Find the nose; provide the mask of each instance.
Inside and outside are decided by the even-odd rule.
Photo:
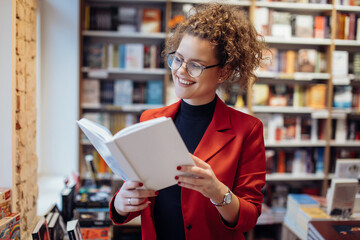
[[[184,60],[181,65],[177,71],[181,74],[181,75],[186,74],[188,75],[186,62]]]

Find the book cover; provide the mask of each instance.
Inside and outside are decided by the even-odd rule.
[[[271,11],[273,22],[273,23],[271,27],[271,32],[272,36],[285,38],[287,39],[291,38],[292,34],[291,19],[291,15],[289,12],[285,12],[273,11],[272,13]]]
[[[336,82],[337,78],[338,79],[346,78],[349,72],[349,55],[348,51],[344,51],[336,50],[337,51],[333,51],[332,59],[332,68],[333,82]]]
[[[110,227],[93,227],[89,228],[85,227],[84,229],[82,226],[80,230],[84,240],[90,239],[103,240],[108,240],[110,235]]]
[[[135,104],[141,104],[146,103],[146,91],[147,89],[146,84],[147,86],[146,82],[134,82],[133,85],[133,89],[132,102]]]
[[[308,90],[306,94],[306,106],[309,107],[316,109],[324,109],[326,106],[326,94],[327,96],[326,90],[327,86],[324,84],[314,84],[308,88]]]
[[[81,105],[84,107],[99,107],[100,105],[100,81],[97,79],[84,79],[81,83]]]
[[[83,239],[80,228],[79,221],[76,219],[75,219],[67,222],[66,226],[66,230],[68,234],[69,238],[69,240],[83,240]]]
[[[152,8],[144,8],[143,10],[142,8],[142,13],[141,32],[148,33],[157,33],[161,32],[161,11],[160,9]]]
[[[84,62],[84,66],[88,66],[87,67],[99,69],[106,68],[106,59],[107,61],[106,54],[106,45],[103,43],[89,43],[85,45]]]
[[[163,102],[163,81],[161,80],[152,80],[147,82],[146,99],[146,103],[149,104],[162,104]]]
[[[341,240],[354,240],[360,238],[360,220],[344,220],[320,221],[309,221],[309,232],[311,231],[317,238],[315,239],[326,240],[332,239]]]
[[[336,108],[351,108],[352,98],[352,86],[342,86],[336,85],[335,87],[334,85],[333,103],[333,107]]]
[[[270,89],[268,84],[254,84],[253,87],[253,104],[256,106],[264,106],[268,105],[269,96],[270,92]]]
[[[0,219],[1,219],[10,215],[11,215],[11,189],[9,188],[0,187]]]
[[[336,178],[332,179],[330,188],[328,192],[327,199],[328,200],[327,213],[332,216],[338,216],[344,218],[349,218],[352,214],[355,200],[355,196],[358,188],[358,180],[356,179]]]
[[[325,33],[326,23],[325,16],[315,16],[314,25],[314,38],[325,38]]]
[[[307,38],[311,38],[313,37],[314,23],[314,17],[311,15],[295,15],[295,36],[298,37]]]
[[[268,30],[269,24],[268,26],[269,20],[269,8],[265,7],[256,7],[255,10],[254,25],[258,33],[263,36],[267,36],[268,34]]]
[[[335,174],[335,178],[353,178],[357,179],[360,178],[360,159],[337,159],[336,161]]]
[[[115,80],[114,85],[114,105],[117,106],[129,104],[132,104],[133,86],[133,81],[129,79],[118,79],[120,80]]]
[[[114,100],[114,82],[112,81],[101,81],[100,86],[100,100],[101,104],[113,104]]]
[[[50,239],[49,231],[47,222],[46,221],[45,217],[41,216],[32,232],[32,239],[35,240],[45,240]]]
[[[66,187],[62,190],[61,194],[62,210],[62,215],[64,219],[65,222],[68,221],[73,218],[74,200],[74,189]]]
[[[176,184],[175,176],[179,174],[176,167],[180,165],[195,165],[171,118],[162,117],[132,125],[120,131],[113,136],[107,128],[86,119],[82,119],[78,121],[79,126],[86,135],[114,173],[121,177],[125,181],[130,180],[143,182],[144,188],[149,189],[158,190]]]
[[[140,43],[129,43],[125,45],[125,69],[138,70],[143,69],[144,59],[144,45]]]
[[[302,231],[307,232],[308,230],[308,225],[309,221],[320,220],[331,220],[331,218],[324,210],[319,207],[302,207],[298,212],[296,220],[296,227]]]
[[[260,64],[259,71],[268,72],[277,72],[278,70],[278,65],[277,56],[279,51],[275,48],[268,48],[270,49],[263,50],[263,59],[262,59]]]
[[[301,72],[315,72],[315,67],[317,55],[317,50],[313,49],[299,49],[298,54],[298,71]]]
[[[65,224],[61,215],[59,212],[54,212],[52,215],[51,220],[49,221],[47,221],[49,231],[50,239],[64,239],[67,234]]]
[[[10,239],[20,239],[21,234],[20,233],[20,213],[11,213],[11,214],[4,218],[0,219],[0,239],[5,239],[3,240]]]
[[[79,225],[80,223],[81,228],[86,227],[99,227],[110,226],[112,222],[110,218],[109,212],[109,208],[76,208],[74,211],[74,218],[79,220]]]

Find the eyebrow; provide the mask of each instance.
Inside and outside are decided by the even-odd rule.
[[[203,60],[199,59],[190,59],[190,61],[199,62],[206,64],[208,63]],[[175,54],[180,55],[180,57],[184,58],[184,56],[180,53],[176,51],[175,50]]]

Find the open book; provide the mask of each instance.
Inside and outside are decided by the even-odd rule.
[[[187,149],[171,118],[162,117],[134,124],[121,130],[113,136],[107,128],[99,124],[83,118],[77,122],[82,130],[113,172],[124,180],[139,181],[143,183],[145,189],[159,190],[167,187],[176,184],[175,176],[181,173],[175,168],[180,165],[194,165],[194,162],[189,154]]]

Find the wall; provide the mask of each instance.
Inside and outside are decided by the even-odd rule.
[[[39,147],[38,151],[39,157],[39,173],[42,175],[66,175],[77,169],[78,165],[78,128],[75,121],[78,119],[78,49],[79,42],[78,33],[78,23],[79,1],[69,0],[41,0],[39,4],[41,21],[39,34],[40,46],[40,72],[39,81],[40,99],[39,108]]]
[[[1,135],[0,140],[0,151],[1,155],[0,162],[0,187],[12,187],[12,140],[11,136],[12,122],[11,123],[12,115],[12,102],[11,89],[12,85],[11,62],[11,21],[12,9],[11,0],[0,0],[0,32],[3,34],[0,38],[0,86],[0,131]]]

